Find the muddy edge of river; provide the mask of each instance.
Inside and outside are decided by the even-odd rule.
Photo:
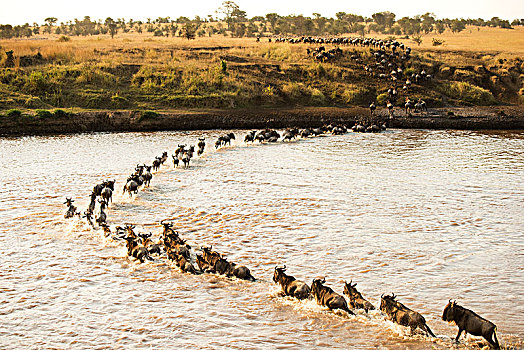
[[[351,126],[357,121],[363,121],[369,123],[383,123],[388,120],[387,111],[383,109],[378,109],[372,119],[368,108],[356,107],[347,108],[329,107],[290,108],[215,110],[180,110],[158,113],[149,118],[144,118],[142,111],[87,111],[74,113],[64,117],[43,119],[24,116],[16,118],[0,117],[0,135],[26,135],[97,132],[150,131],[233,129],[251,129],[301,127],[316,127],[330,123]],[[497,106],[495,107],[458,107],[431,109],[426,113],[414,113],[409,117],[404,111],[396,110],[393,119],[388,121],[389,127],[411,129],[446,129],[469,130],[524,130],[524,106]]]

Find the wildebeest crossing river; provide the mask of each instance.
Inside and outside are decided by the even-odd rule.
[[[226,349],[321,348],[450,348],[457,329],[439,319],[450,297],[497,324],[499,342],[521,347],[524,337],[523,268],[524,134],[516,132],[485,132],[394,130],[379,134],[354,134],[313,138],[287,143],[245,145],[241,140],[247,131],[233,131],[238,135],[233,145],[215,151],[212,142],[226,131],[92,134],[1,139],[0,258],[0,348],[222,348]],[[94,231],[81,219],[64,220],[64,197],[72,197],[82,211],[87,205],[92,186],[104,179],[117,179],[116,190],[107,213],[109,224],[133,223],[140,231],[160,234],[160,220],[168,218],[193,246],[209,245],[249,268],[258,281],[249,282],[207,274],[196,276],[186,274],[160,260],[141,264],[127,257],[123,244],[104,238],[100,230]],[[357,282],[359,290],[378,308],[381,294],[394,292],[402,302],[423,315],[438,339],[432,339],[386,322],[377,310],[351,317],[342,312],[330,312],[310,300],[299,301],[279,296],[279,288],[271,280],[275,265],[285,264],[289,273],[311,285],[312,278],[326,278],[326,284],[342,295],[344,280]],[[137,163],[149,163],[165,150],[173,153],[178,144],[196,144],[202,135],[209,142],[205,153],[186,169],[175,169],[169,161],[155,173],[149,188],[142,189],[134,199],[120,193],[126,177]],[[462,340],[460,347],[476,343]]]

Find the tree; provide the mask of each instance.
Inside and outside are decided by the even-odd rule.
[[[394,24],[395,20],[395,14],[388,11],[386,11],[382,12],[376,13],[372,15],[373,20],[379,25],[381,25],[387,28],[391,27]]]
[[[224,19],[225,21],[228,25],[228,30],[231,30],[232,24],[236,21],[234,20],[240,17],[245,19],[246,13],[245,11],[240,10],[239,6],[234,2],[232,1],[224,1],[218,11],[216,12],[224,14]]]
[[[183,36],[189,40],[194,39],[195,39],[196,30],[197,30],[196,26],[192,23],[190,22],[186,22],[183,27]]]
[[[47,22],[45,30],[44,28],[44,33],[46,33],[51,34],[52,30],[51,29],[53,25],[57,22],[57,18],[55,17],[49,17],[44,20],[46,22]]]
[[[107,17],[105,21],[105,24],[108,28],[112,39],[113,37],[114,39],[114,35],[118,32],[118,28],[117,24],[111,17]]]
[[[451,31],[454,33],[459,32],[465,29],[465,25],[463,21],[455,19],[451,23]]]
[[[421,36],[419,35],[415,35],[417,36],[412,36],[412,41],[416,43],[419,47],[422,42],[423,41]]]
[[[270,14],[266,14],[266,18],[268,22],[270,22],[273,33],[274,32],[277,22],[278,21],[280,17],[278,14],[274,13],[268,13]]]

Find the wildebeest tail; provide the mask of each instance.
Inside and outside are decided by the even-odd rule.
[[[432,331],[427,324],[425,326],[426,330],[432,337],[436,337],[436,336]]]

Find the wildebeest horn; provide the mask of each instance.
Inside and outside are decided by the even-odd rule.
[[[384,297],[384,292],[381,296],[381,299],[385,298]]]
[[[287,268],[286,265],[284,265],[282,269],[284,272]]]
[[[394,293],[392,293],[392,299],[395,299],[396,297]]]
[[[452,304],[452,299],[449,299],[449,303]]]
[[[322,284],[325,283],[325,277],[324,277],[321,282]]]

